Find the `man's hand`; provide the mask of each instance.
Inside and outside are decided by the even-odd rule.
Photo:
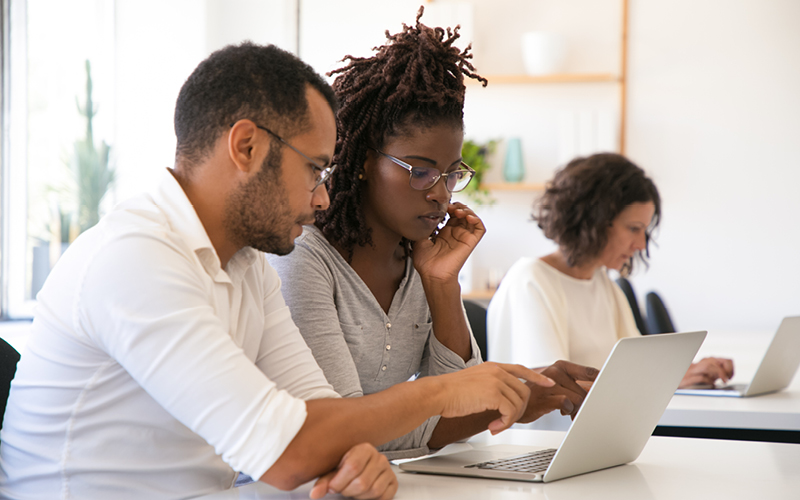
[[[440,414],[444,417],[458,417],[495,409],[500,412],[501,416],[489,424],[488,428],[494,435],[508,428],[522,416],[527,406],[531,387],[552,387],[556,383],[547,377],[520,365],[504,364],[488,362],[456,372],[431,378],[443,383],[444,406]],[[521,382],[523,378],[527,383]]]
[[[554,386],[548,387],[527,383],[530,393],[530,397],[524,413],[518,421],[522,423],[531,422],[552,411],[559,409],[562,415],[569,415],[574,419],[588,391],[599,372],[597,369],[561,360],[548,367],[535,369],[556,382]]]
[[[342,458],[336,469],[320,477],[316,482],[309,495],[311,499],[318,499],[324,497],[327,493],[338,494],[359,499],[376,499],[387,500],[393,498],[398,488],[398,481],[385,456],[379,453],[375,447],[367,443],[362,443],[351,448]]]
[[[707,357],[696,363],[693,363],[687,371],[678,388],[686,388],[692,386],[713,386],[717,379],[721,379],[723,382],[727,383],[734,373],[733,364],[732,360],[721,358]]]

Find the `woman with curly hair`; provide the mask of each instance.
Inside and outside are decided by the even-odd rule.
[[[601,367],[618,338],[640,335],[629,304],[623,292],[609,277],[607,271],[612,268],[627,276],[637,260],[646,263],[651,233],[660,224],[661,200],[655,185],[642,169],[621,155],[603,153],[573,160],[557,173],[546,189],[533,216],[546,237],[558,244],[557,251],[540,258],[522,258],[511,267],[489,305],[487,320],[488,349],[493,360],[536,366],[546,365],[557,359],[565,359],[590,366]],[[691,365],[681,383],[681,387],[712,384],[718,379],[726,381],[734,374],[731,360],[716,358],[706,358]]]
[[[282,278],[284,295],[294,320],[334,389],[345,398],[370,394],[415,377],[449,373],[483,362],[464,315],[457,278],[460,269],[485,232],[484,224],[466,205],[450,202],[451,194],[466,187],[474,171],[462,161],[464,77],[487,81],[474,73],[469,48],[461,52],[454,45],[459,29],[430,28],[420,23],[421,8],[415,25],[387,37],[388,41],[368,58],[346,57],[348,64],[332,73],[337,75],[333,87],[341,105],[337,115],[338,137],[334,159],[338,167],[329,182],[330,209],[317,213],[316,225],[306,227],[291,255],[269,258]],[[484,430],[497,415],[487,412],[458,419],[431,419],[411,433],[379,448],[393,458],[416,456]],[[523,421],[530,421],[557,408],[566,414],[576,411],[585,393],[574,381],[593,377],[582,368],[564,362],[543,373],[561,384],[547,389],[529,383],[532,394]]]

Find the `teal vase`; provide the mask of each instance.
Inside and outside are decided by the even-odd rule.
[[[503,170],[503,176],[506,182],[516,183],[523,180],[525,172],[521,146],[521,142],[520,138],[517,137],[508,139],[507,143],[506,152]]]

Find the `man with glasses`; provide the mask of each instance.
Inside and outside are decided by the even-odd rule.
[[[42,288],[30,338],[12,385],[0,441],[0,496],[13,499],[92,498],[168,499],[193,497],[232,487],[239,471],[286,490],[321,476],[310,495],[316,499],[331,491],[361,498],[390,498],[397,489],[396,477],[374,446],[402,435],[433,415],[455,417],[493,409],[497,417],[489,427],[496,432],[509,427],[524,411],[530,390],[519,378],[549,387],[552,380],[517,365],[486,364],[454,374],[413,381],[369,397],[343,400],[331,389],[295,326],[281,296],[279,279],[260,252],[289,253],[303,226],[330,203],[324,182],[335,169],[331,164],[336,136],[335,99],[329,86],[309,66],[280,49],[246,43],[217,51],[198,66],[181,89],[175,110],[176,160],[155,190],[122,203],[69,247]]]

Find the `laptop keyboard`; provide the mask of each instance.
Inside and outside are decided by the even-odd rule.
[[[465,467],[474,468],[529,473],[543,472],[547,469],[557,449],[546,449],[512,457],[473,464]]]

